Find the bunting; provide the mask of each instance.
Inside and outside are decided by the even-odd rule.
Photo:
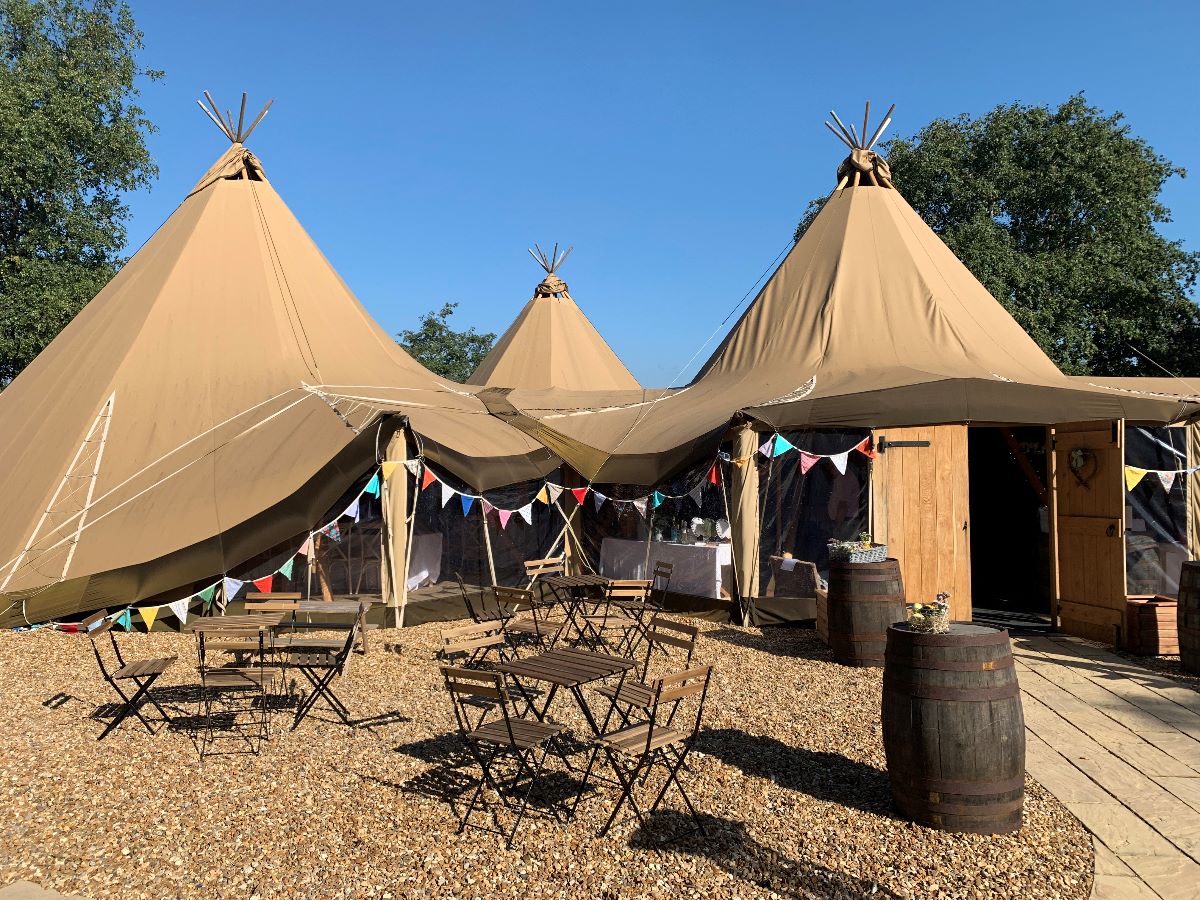
[[[689,492],[689,496],[693,501],[697,507],[702,508],[702,484],[698,484]]]
[[[411,459],[404,462],[405,467],[410,474],[415,477],[419,477],[421,474],[422,464],[419,459]]]
[[[535,497],[535,501],[539,502],[548,506],[550,502],[548,494],[548,487],[544,484],[543,486]]]
[[[1148,470],[1131,466],[1125,466],[1124,471],[1127,490],[1132,491],[1140,482],[1148,472]]]
[[[581,488],[576,488],[570,490],[579,505],[582,505],[589,490],[586,486]]]
[[[509,521],[513,513],[507,510],[502,509],[497,512],[502,530],[506,528]]]
[[[115,622],[128,631],[132,630],[132,622],[130,609],[127,608],[119,614],[117,616]]]
[[[464,516],[468,515],[474,503],[475,497],[467,494],[460,495],[462,508]]]
[[[840,474],[845,474],[847,470],[849,454],[849,450],[829,457],[831,461]]]
[[[257,591],[261,593],[270,593],[272,589],[274,573],[253,580],[252,583]]]
[[[369,481],[364,489],[364,493],[368,494],[374,497],[379,497],[381,489],[380,474],[376,472]]]
[[[400,465],[399,461],[385,461],[381,463],[381,470],[383,479],[386,481],[390,479],[396,468]]]
[[[302,555],[306,557],[310,555],[312,551],[312,536],[311,535],[305,540],[297,551],[298,555]]]
[[[781,434],[775,434],[772,449],[772,456],[778,456],[791,450],[796,449],[795,446],[788,441]]]
[[[806,475],[811,468],[816,464],[820,457],[814,455],[805,451],[800,451],[800,469],[802,475]]]
[[[428,488],[430,484],[437,480],[433,472],[426,468],[423,475],[422,480],[421,490]]]
[[[453,488],[444,482],[440,482],[441,486],[441,504],[444,508],[454,496],[456,493]]]
[[[211,606],[217,590],[217,584],[213,584],[194,595],[199,598],[206,607]]]
[[[496,507],[491,504],[485,497],[481,501],[483,510],[485,515],[490,514]]]
[[[549,493],[550,503],[552,504],[557,502],[564,489],[560,486],[552,484],[547,484],[547,488]]]
[[[648,502],[647,498],[642,498],[632,501],[633,505],[641,515],[643,518],[646,517],[647,511],[647,506]]]
[[[1171,491],[1177,479],[1193,474],[1200,470],[1200,466],[1186,469],[1170,470],[1163,470],[1147,469],[1126,465],[1124,469],[1124,475],[1127,490],[1131,491],[1148,475],[1154,475],[1158,484],[1167,492]]]
[[[593,498],[595,510],[598,514],[607,498],[607,496],[597,491],[593,491]]]
[[[286,560],[277,572],[284,578],[290,580],[294,569],[295,557],[293,556]]]
[[[182,624],[186,624],[188,615],[189,599],[181,599],[167,604],[171,611]]]
[[[233,578],[225,577],[223,580],[223,595],[226,602],[232,601],[241,589],[245,582]]]
[[[355,498],[349,506],[345,510],[342,515],[344,516],[353,518],[355,521],[359,521],[360,517],[360,498]]]
[[[663,503],[664,496],[657,490],[652,493],[650,501],[650,508],[655,509]]]
[[[525,520],[528,524],[532,524],[532,502],[522,507],[517,511]]]
[[[1177,473],[1172,471],[1166,471],[1156,473],[1165,491],[1169,493],[1171,490],[1175,481]]]
[[[150,631],[159,611],[160,607],[142,607],[138,609],[148,633]]]
[[[715,486],[720,484],[720,478],[718,466],[715,462],[710,469],[707,477],[708,483]]]

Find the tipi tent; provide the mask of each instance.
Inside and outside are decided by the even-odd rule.
[[[505,388],[618,391],[639,389],[639,385],[572,298],[566,283],[559,278],[558,271],[573,247],[560,254],[556,243],[551,254],[547,255],[539,248],[529,251],[547,275],[537,286],[532,297],[469,379],[468,384]]]
[[[407,417],[428,455],[465,480],[484,486],[534,477],[559,463],[545,448],[496,419],[466,390],[437,378],[410,358],[365,312],[266,179],[261,163],[242,144],[245,134],[230,122],[224,130],[232,143],[165,223],[60,335],[0,395],[0,504],[7,522],[0,534],[0,625],[34,621],[159,595],[214,575],[304,529],[379,457],[400,420],[383,417],[390,411]]]

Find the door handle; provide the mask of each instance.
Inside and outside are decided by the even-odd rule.
[[[1106,529],[1106,536],[1111,537],[1115,537],[1117,529],[1115,524],[1110,524]]]

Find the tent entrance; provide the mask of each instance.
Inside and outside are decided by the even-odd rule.
[[[1012,628],[1049,628],[1051,624],[1051,552],[1047,474],[1047,431],[1043,426],[1013,427],[970,426],[968,430],[968,448],[972,614],[975,621]]]

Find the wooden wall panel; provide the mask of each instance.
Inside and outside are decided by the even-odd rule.
[[[967,431],[964,425],[879,429],[875,434],[876,444],[884,436],[890,441],[929,441],[929,447],[895,447],[878,454],[872,469],[872,528],[875,539],[889,544],[889,554],[900,561],[908,602],[932,600],[941,590],[950,592],[952,618],[964,621],[971,619],[971,584],[970,580]]]

